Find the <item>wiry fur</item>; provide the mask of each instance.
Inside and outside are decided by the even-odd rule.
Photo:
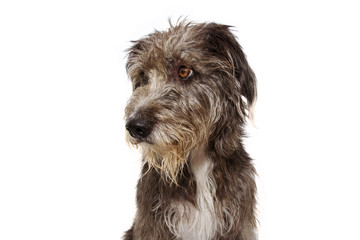
[[[256,99],[256,80],[239,45],[228,26],[212,23],[195,24],[190,22],[182,22],[161,33],[157,31],[135,42],[129,51],[127,66],[127,71],[133,84],[133,94],[126,107],[125,116],[128,123],[139,118],[151,127],[151,133],[141,138],[128,135],[129,142],[141,147],[144,165],[137,189],[137,213],[132,227],[124,236],[124,240],[157,240],[164,239],[201,240],[251,240],[256,238],[255,199],[256,186],[254,180],[255,171],[250,159],[241,142],[244,135],[243,127]],[[178,72],[181,65],[192,69],[193,74],[186,80],[180,78]]]
[[[193,172],[196,183],[196,199],[197,207],[187,202],[176,202],[170,205],[165,214],[165,220],[167,225],[173,234],[178,237],[184,239],[212,239],[218,229],[221,229],[221,220],[217,218],[214,207],[215,188],[214,183],[211,177],[211,172],[213,168],[213,163],[207,159],[203,151],[196,153],[191,160],[191,171]]]

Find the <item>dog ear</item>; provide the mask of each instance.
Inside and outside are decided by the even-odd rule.
[[[144,40],[142,39],[141,39],[137,41],[132,41],[132,46],[126,50],[127,52],[126,73],[127,71],[128,76],[133,83],[135,79],[139,79],[139,75],[145,74],[142,70],[144,67],[141,61],[141,55],[143,55],[145,51],[146,45]],[[136,84],[137,83],[133,84],[133,91],[136,87]]]
[[[213,53],[220,57],[224,59],[231,68],[231,74],[239,81],[240,85],[240,92],[242,96],[246,99],[246,102],[242,108],[245,108],[247,111],[246,115],[252,119],[252,108],[256,100],[257,95],[256,78],[254,73],[250,67],[244,54],[241,47],[236,38],[230,30],[230,26],[213,23],[210,23],[206,25],[207,31],[207,37],[208,50]]]
[[[145,47],[143,46],[145,45],[144,41],[140,39],[141,40],[135,41],[131,41],[132,45],[131,47],[126,50],[127,54],[127,59],[126,68],[127,72],[135,62],[136,64],[137,59],[136,58],[139,54],[140,56],[141,51],[144,51]]]

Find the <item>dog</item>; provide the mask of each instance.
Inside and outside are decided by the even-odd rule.
[[[210,22],[196,23],[184,20],[170,26],[167,31],[156,31],[137,41],[133,41],[127,57],[126,69],[133,86],[133,92],[125,109],[125,115],[127,138],[130,144],[137,146],[141,149],[143,161],[142,174],[137,186],[137,212],[132,227],[123,236],[123,240],[168,240],[172,239],[191,240],[256,240],[256,186],[254,178],[256,174],[252,161],[243,147],[244,127],[247,122],[252,119],[253,107],[257,97],[256,78],[230,26]]]

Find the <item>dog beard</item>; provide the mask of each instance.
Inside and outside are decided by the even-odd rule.
[[[145,174],[152,168],[158,171],[163,179],[171,184],[178,184],[178,178],[182,175],[184,167],[193,156],[195,151],[204,140],[203,134],[195,130],[193,124],[177,123],[172,122],[172,124],[160,124],[163,129],[157,129],[152,133],[152,137],[148,140],[139,143],[127,133],[127,141],[138,149],[138,146],[141,150],[143,158],[143,163],[148,165],[148,170]]]

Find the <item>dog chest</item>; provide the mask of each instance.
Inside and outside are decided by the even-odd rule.
[[[178,239],[187,240],[208,240],[213,238],[216,233],[217,228],[219,224],[219,221],[215,213],[214,202],[215,186],[210,176],[213,166],[212,162],[199,155],[191,161],[191,168],[196,181],[196,195],[197,205],[195,206],[187,202],[175,202],[167,209],[165,218],[167,225],[171,231]]]

